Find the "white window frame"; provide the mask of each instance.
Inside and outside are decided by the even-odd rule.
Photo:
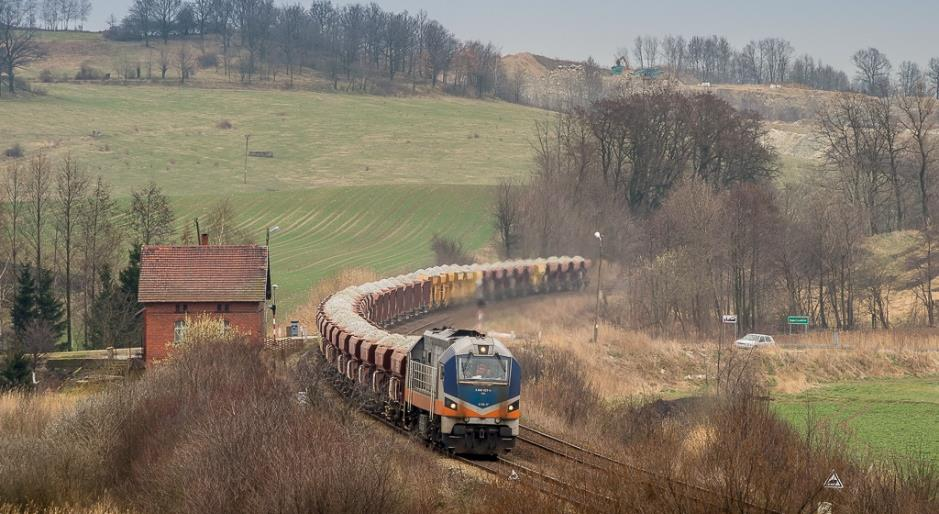
[[[174,323],[174,342],[178,342],[182,341],[185,337],[188,327],[188,323],[184,320],[176,320]]]

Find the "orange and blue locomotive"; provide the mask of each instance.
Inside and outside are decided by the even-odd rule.
[[[521,379],[521,368],[509,349],[499,341],[476,331],[446,328],[428,331],[408,348],[408,365],[403,396],[405,415],[421,435],[449,451],[460,454],[495,455],[512,449],[519,431]]]

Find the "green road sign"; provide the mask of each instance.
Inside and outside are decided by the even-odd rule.
[[[809,318],[806,316],[788,316],[787,323],[791,325],[809,325]]]

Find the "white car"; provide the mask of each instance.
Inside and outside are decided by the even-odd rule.
[[[775,342],[772,336],[760,334],[748,334],[735,342],[736,347],[744,349],[750,349],[760,347],[771,346],[775,344]]]

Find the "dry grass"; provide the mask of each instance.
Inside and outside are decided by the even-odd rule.
[[[528,372],[524,383],[526,420],[635,465],[645,471],[632,470],[591,480],[614,498],[618,512],[749,512],[761,506],[779,512],[813,511],[820,501],[832,501],[847,512],[934,512],[939,506],[939,467],[927,461],[906,459],[868,460],[861,464],[852,459],[844,437],[815,421],[803,436],[774,414],[759,383],[759,362],[734,356],[721,370],[721,396],[708,395],[676,402],[605,403],[583,378],[584,364],[577,359],[538,354],[544,349],[521,346],[516,351]],[[838,494],[819,487],[833,468],[849,486],[847,491]],[[705,503],[699,495],[687,497],[685,483],[711,491]]]
[[[311,290],[307,301],[302,307],[298,308],[292,316],[311,330],[315,330],[316,324],[315,318],[318,306],[331,294],[348,287],[378,280],[380,278],[378,274],[371,270],[363,268],[344,268],[334,275],[318,282]]]
[[[700,389],[713,380],[717,365],[717,341],[690,336],[685,339],[654,338],[644,333],[625,329],[601,322],[599,352],[591,343],[594,299],[591,293],[545,298],[537,307],[520,312],[507,309],[492,309],[487,317],[489,330],[516,333],[516,343],[540,346],[544,352],[555,352],[574,357],[582,362],[590,384],[603,398],[613,401],[629,397],[654,395],[675,391],[691,391]],[[939,373],[939,352],[927,350],[939,349],[939,333],[894,330],[877,332],[852,332],[840,334],[841,348],[786,347],[790,342],[805,345],[823,345],[831,343],[831,334],[810,334],[799,339],[780,337],[776,348],[761,349],[753,352],[734,350],[725,340],[722,353],[724,360],[736,356],[757,362],[767,384],[783,392],[795,392],[819,383],[875,377],[890,377]]]
[[[283,378],[272,373],[266,356],[255,346],[246,343],[205,341],[181,348],[167,364],[148,371],[143,379],[121,385],[76,403],[51,395],[4,395],[0,401],[0,496],[5,504],[1,511],[183,512],[428,512],[438,507],[433,478],[441,472],[425,453],[387,431],[375,430],[320,394],[311,394],[312,406],[299,405],[294,398],[303,380],[298,376]]]

